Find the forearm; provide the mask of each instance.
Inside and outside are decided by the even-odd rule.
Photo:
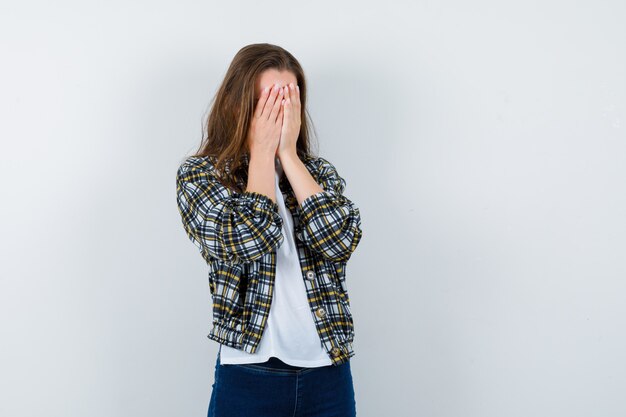
[[[295,153],[281,155],[281,164],[286,175],[293,190],[299,205],[301,205],[305,199],[314,194],[324,191],[323,189],[312,176],[304,164]]]
[[[275,183],[275,168],[274,155],[266,152],[253,152],[250,156],[248,171],[248,178],[246,191],[256,192],[268,196],[272,201],[276,202]]]

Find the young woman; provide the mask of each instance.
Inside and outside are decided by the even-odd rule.
[[[209,286],[213,301],[213,322],[208,338],[219,343],[208,416],[273,416],[356,416],[356,407],[350,363],[353,351],[354,327],[346,281],[346,265],[362,236],[359,208],[344,194],[346,182],[328,160],[311,154],[306,116],[306,85],[303,71],[297,60],[283,48],[268,44],[253,44],[243,48],[236,54],[216,95],[207,122],[207,133],[197,153],[183,160],[177,172],[177,202],[185,231],[209,266]]]

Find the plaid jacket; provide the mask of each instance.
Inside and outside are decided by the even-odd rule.
[[[231,347],[254,353],[259,345],[267,320],[273,293],[276,262],[276,250],[285,239],[277,203],[264,194],[250,191],[234,192],[217,181],[213,168],[213,157],[187,157],[177,170],[176,185],[178,207],[186,233],[209,266],[209,287],[213,302],[212,326],[208,338]],[[346,264],[362,237],[359,208],[343,194],[346,183],[329,161],[321,157],[309,156],[302,161],[324,191],[311,195],[299,205],[287,178],[284,173],[279,182],[286,206],[293,216],[296,243],[308,300],[321,344],[335,365],[342,364],[354,355],[353,347],[354,327],[346,281]],[[239,178],[240,184],[245,191],[248,178]],[[245,153],[244,162],[246,176],[249,156]]]

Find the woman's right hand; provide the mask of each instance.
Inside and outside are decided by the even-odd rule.
[[[255,153],[270,155],[275,155],[280,140],[283,118],[283,89],[276,84],[270,91],[269,88],[263,90],[255,108],[247,138],[250,154]]]

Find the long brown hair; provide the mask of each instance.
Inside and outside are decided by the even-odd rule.
[[[266,43],[249,44],[240,49],[234,57],[219,88],[212,101],[202,140],[198,150],[193,156],[210,157],[223,184],[242,193],[241,177],[247,178],[249,155],[247,136],[254,110],[255,82],[262,72],[268,69],[275,69],[279,71],[289,71],[295,75],[300,90],[301,112],[301,126],[297,144],[297,154],[302,160],[311,157],[309,138],[310,138],[309,126],[306,108],[307,89],[305,76],[301,65],[293,55],[281,47]]]

